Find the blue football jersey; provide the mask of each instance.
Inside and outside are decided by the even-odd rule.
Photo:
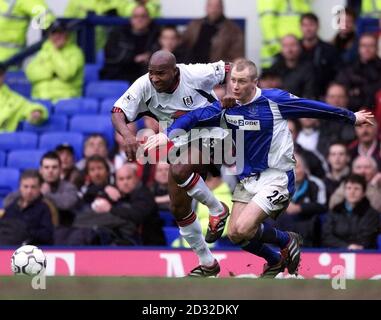
[[[294,149],[292,137],[287,123],[287,119],[306,118],[317,118],[350,123],[354,125],[356,119],[354,113],[348,110],[334,107],[322,102],[300,98],[280,89],[257,89],[256,94],[252,101],[245,105],[238,105],[232,108],[223,109],[218,101],[211,105],[189,112],[178,119],[165,131],[170,138],[176,133],[176,129],[182,129],[188,131],[197,126],[220,126],[221,116],[229,129],[233,129],[233,139],[237,130],[242,130],[244,138],[244,154],[237,154],[237,157],[243,157],[244,168],[239,177],[241,179],[256,173],[260,173],[268,168],[273,168],[286,172],[295,168],[295,161],[293,155]]]

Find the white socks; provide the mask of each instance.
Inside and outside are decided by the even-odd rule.
[[[181,235],[187,242],[192,249],[196,254],[198,256],[200,265],[206,266],[210,266],[214,264],[215,259],[207,245],[202,234],[202,231],[200,223],[197,218],[196,214],[193,211],[189,216],[182,220],[177,222],[179,226]]]
[[[207,186],[205,182],[200,175],[196,173],[192,173],[192,174],[186,182],[182,184],[179,184],[180,187],[185,189],[188,195],[203,204],[207,206],[209,210],[211,216],[216,216],[220,215],[224,212],[224,208],[220,201],[216,198],[212,192]]]

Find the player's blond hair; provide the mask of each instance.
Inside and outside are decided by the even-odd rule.
[[[257,67],[254,62],[251,61],[243,58],[241,58],[236,60],[235,60],[233,64],[233,69],[234,69],[239,72],[244,71],[242,70],[248,69],[249,71],[249,75],[252,80],[256,80],[258,77],[258,72]]]

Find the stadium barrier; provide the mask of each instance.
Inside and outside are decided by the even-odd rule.
[[[61,249],[47,248],[43,249],[47,257],[47,275],[54,276],[117,276],[156,277],[182,277],[197,264],[197,258],[191,250],[146,249],[128,249],[124,248],[102,249],[98,247],[91,249],[87,248],[73,249],[69,248]],[[308,251],[302,253],[302,260],[299,271],[300,277],[312,279],[328,279],[342,277],[349,279],[381,279],[381,252],[350,252]],[[263,259],[238,250],[214,250],[214,254],[221,264],[221,277],[247,277],[256,278],[262,271]],[[0,261],[10,261],[14,249],[0,249]],[[1,263],[0,268],[0,275],[11,275],[10,263]],[[285,272],[282,277],[290,277]]]

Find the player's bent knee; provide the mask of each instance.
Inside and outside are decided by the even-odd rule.
[[[171,172],[174,179],[178,184],[185,183],[183,182],[187,181],[192,173],[192,168],[190,165],[178,164],[173,164],[171,167]]]
[[[247,224],[241,223],[238,222],[236,225],[235,230],[236,228],[236,234],[242,239],[249,240],[253,238],[256,232],[257,228],[252,226],[248,226]]]
[[[240,243],[243,239],[243,237],[236,232],[232,230],[231,231],[229,230],[227,234],[228,237],[232,243],[236,244]]]

